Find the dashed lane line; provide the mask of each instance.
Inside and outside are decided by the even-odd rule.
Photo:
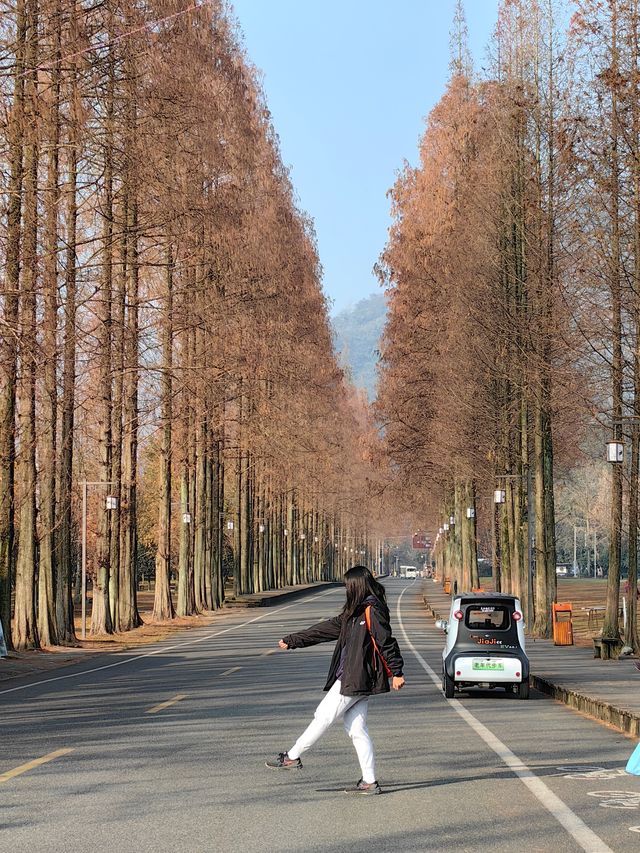
[[[586,853],[613,853],[601,838],[592,830],[516,755],[456,699],[445,699],[456,712],[515,774],[547,810]],[[412,644],[404,627],[401,615],[401,602],[406,589],[399,596],[396,609],[398,622],[406,643],[424,670],[436,686],[440,687],[441,679]]]
[[[18,766],[0,775],[0,784],[8,781],[31,770],[74,751],[74,748],[64,748],[52,752]]]
[[[170,699],[156,705],[152,707],[145,712],[148,714],[155,714],[170,707],[185,698],[189,694],[178,694]]]
[[[229,675],[242,669],[242,667],[240,666],[236,666],[228,669],[221,673],[221,677],[224,677]]]
[[[232,632],[301,604],[301,600],[274,610],[267,612],[237,625],[174,645],[160,648],[98,667],[53,677],[6,689],[0,691],[0,695],[16,692],[54,682],[75,678],[116,667],[122,666],[128,663],[177,650]],[[313,596],[307,599],[303,599],[304,604],[337,592],[337,587]]]

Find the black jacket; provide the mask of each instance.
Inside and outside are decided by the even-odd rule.
[[[341,694],[347,696],[362,696],[389,692],[390,688],[384,665],[375,654],[370,634],[367,628],[364,613],[366,605],[362,605],[343,627],[342,615],[318,623],[305,630],[283,637],[289,648],[301,648],[338,639],[332,658],[327,681],[324,690],[328,692],[335,682],[343,647],[347,649],[341,681]],[[371,630],[379,651],[385,659],[393,675],[399,678],[403,673],[403,660],[396,640],[392,635],[389,620],[389,610],[385,604],[376,599],[371,608]]]

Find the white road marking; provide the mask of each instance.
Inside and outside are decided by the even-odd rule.
[[[636,833],[640,833],[640,824],[639,826],[629,827],[629,831]]]
[[[333,588],[302,601],[298,601],[274,610],[269,610],[265,613],[240,624],[175,645],[156,649],[149,652],[90,669],[45,679],[6,689],[0,691],[1,695],[23,690],[49,683],[74,678],[119,666],[149,657],[184,648],[231,632],[301,604],[327,596],[336,592],[340,588]]]
[[[608,791],[590,792],[587,795],[601,799],[600,806],[604,808],[612,808],[634,810],[640,808],[640,793],[627,791],[613,790]]]
[[[613,853],[601,838],[594,832],[516,755],[456,699],[445,699],[456,712],[479,736],[513,772],[586,853]],[[409,639],[402,620],[400,605],[406,588],[399,596],[397,604],[397,619],[405,641],[422,667],[436,686],[441,687],[441,679],[415,648]]]
[[[221,673],[221,677],[227,676],[238,671],[243,667],[237,666],[234,667],[230,668]]]
[[[574,774],[578,774],[581,776],[586,773],[605,771],[604,767],[593,765],[564,765],[556,767],[556,769],[561,772],[553,775],[564,775],[568,773]]]
[[[584,768],[574,767],[558,767],[557,770],[564,771],[553,775],[559,777],[575,780],[606,780],[628,776],[624,768],[608,769],[600,767],[588,767]]]

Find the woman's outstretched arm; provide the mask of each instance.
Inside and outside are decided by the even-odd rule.
[[[280,647],[289,649],[306,647],[321,643],[335,640],[339,638],[342,621],[342,616],[337,616],[332,618],[318,623],[305,630],[288,635],[282,638],[279,643]]]

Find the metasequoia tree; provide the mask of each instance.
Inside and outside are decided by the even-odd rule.
[[[502,5],[495,37],[494,77],[485,81],[473,82],[459,45],[464,29],[457,11],[451,79],[448,90],[431,115],[422,141],[420,167],[404,172],[392,193],[395,222],[380,270],[390,292],[390,316],[384,339],[380,405],[390,455],[410,485],[429,490],[430,512],[439,531],[438,554],[444,571],[466,588],[477,586],[477,520],[493,527],[493,558],[496,588],[517,594],[529,610],[531,519],[535,517],[535,580],[531,605],[535,632],[544,637],[550,633],[550,605],[555,597],[555,539],[552,420],[558,395],[566,395],[567,375],[559,356],[563,312],[558,293],[556,251],[558,188],[555,75],[558,59],[552,4],[508,2]],[[492,495],[496,487],[506,498],[494,513]]]
[[[39,645],[36,620],[35,583],[37,574],[36,519],[35,398],[36,342],[37,235],[38,225],[37,202],[37,184],[39,153],[37,130],[40,107],[37,76],[39,7],[35,0],[28,0],[25,9],[25,73],[23,115],[25,133],[23,158],[23,203],[19,327],[19,359],[20,365],[17,412],[19,445],[16,473],[19,516],[18,550],[16,560],[16,593],[13,628],[13,643],[18,648],[30,648]]]
[[[384,526],[381,493],[383,459],[370,413],[337,366],[311,223],[297,208],[260,87],[223,1],[195,6],[182,0],[111,0],[91,8],[70,0],[17,0],[7,3],[0,31],[3,61],[10,74],[2,79],[1,183],[0,304],[3,326],[0,355],[0,616],[19,647],[75,642],[72,593],[75,588],[83,520],[79,512],[82,482],[88,493],[87,542],[92,634],[129,630],[140,624],[137,596],[142,567],[155,578],[154,619],[215,610],[228,595],[336,578],[354,561],[373,564],[375,532]]]
[[[573,267],[580,270],[579,291],[574,284],[572,295],[580,297],[584,307],[576,315],[581,333],[593,343],[587,355],[594,371],[608,373],[608,383],[599,382],[593,407],[617,441],[630,437],[631,451],[626,469],[618,463],[611,466],[611,507],[607,596],[603,635],[615,639],[619,637],[618,614],[622,557],[624,488],[628,484],[628,523],[629,583],[626,643],[637,650],[640,646],[637,635],[635,590],[637,579],[638,476],[640,437],[639,289],[638,268],[640,261],[640,175],[638,168],[640,119],[638,114],[639,8],[634,0],[610,0],[602,3],[580,2],[572,22],[572,43],[576,56],[576,76],[572,152],[576,162],[573,189],[576,200],[572,234]]]
[[[636,608],[638,499],[640,452],[640,317],[639,304],[640,210],[639,11],[637,0],[585,0],[574,5],[546,0],[529,3],[511,0],[500,5],[490,75],[474,80],[465,57],[463,7],[458,3],[452,41],[452,75],[447,91],[430,116],[416,169],[405,168],[392,192],[394,226],[379,269],[390,296],[390,314],[384,338],[379,407],[388,453],[405,488],[439,531],[436,558],[439,570],[466,586],[475,582],[468,570],[469,528],[465,526],[466,508],[483,536],[491,529],[495,587],[518,594],[534,620],[535,634],[550,634],[550,606],[555,596],[555,548],[554,468],[590,450],[586,431],[593,418],[631,446],[625,463],[612,465],[608,579],[604,637],[619,638],[619,593],[623,548],[623,510],[628,492],[628,583],[626,644],[638,649]],[[573,11],[566,35],[558,26]],[[492,490],[505,499],[493,507]]]
[[[59,261],[58,256],[60,173],[61,108],[61,84],[62,2],[56,0],[52,5],[45,5],[43,45],[51,66],[46,84],[42,92],[44,127],[42,149],[46,159],[46,178],[43,203],[45,214],[42,242],[44,252],[42,267],[43,326],[42,339],[42,350],[46,357],[42,379],[39,384],[41,417],[39,428],[39,436],[41,467],[41,495],[40,506],[41,524],[38,587],[38,629],[41,642],[47,646],[56,641],[58,625],[56,614],[55,586],[57,578],[56,467],[56,452],[58,433],[58,391],[57,386],[59,362],[58,328],[59,320]],[[66,626],[63,622],[60,626],[64,635]],[[66,635],[63,640],[69,641],[71,637]]]

